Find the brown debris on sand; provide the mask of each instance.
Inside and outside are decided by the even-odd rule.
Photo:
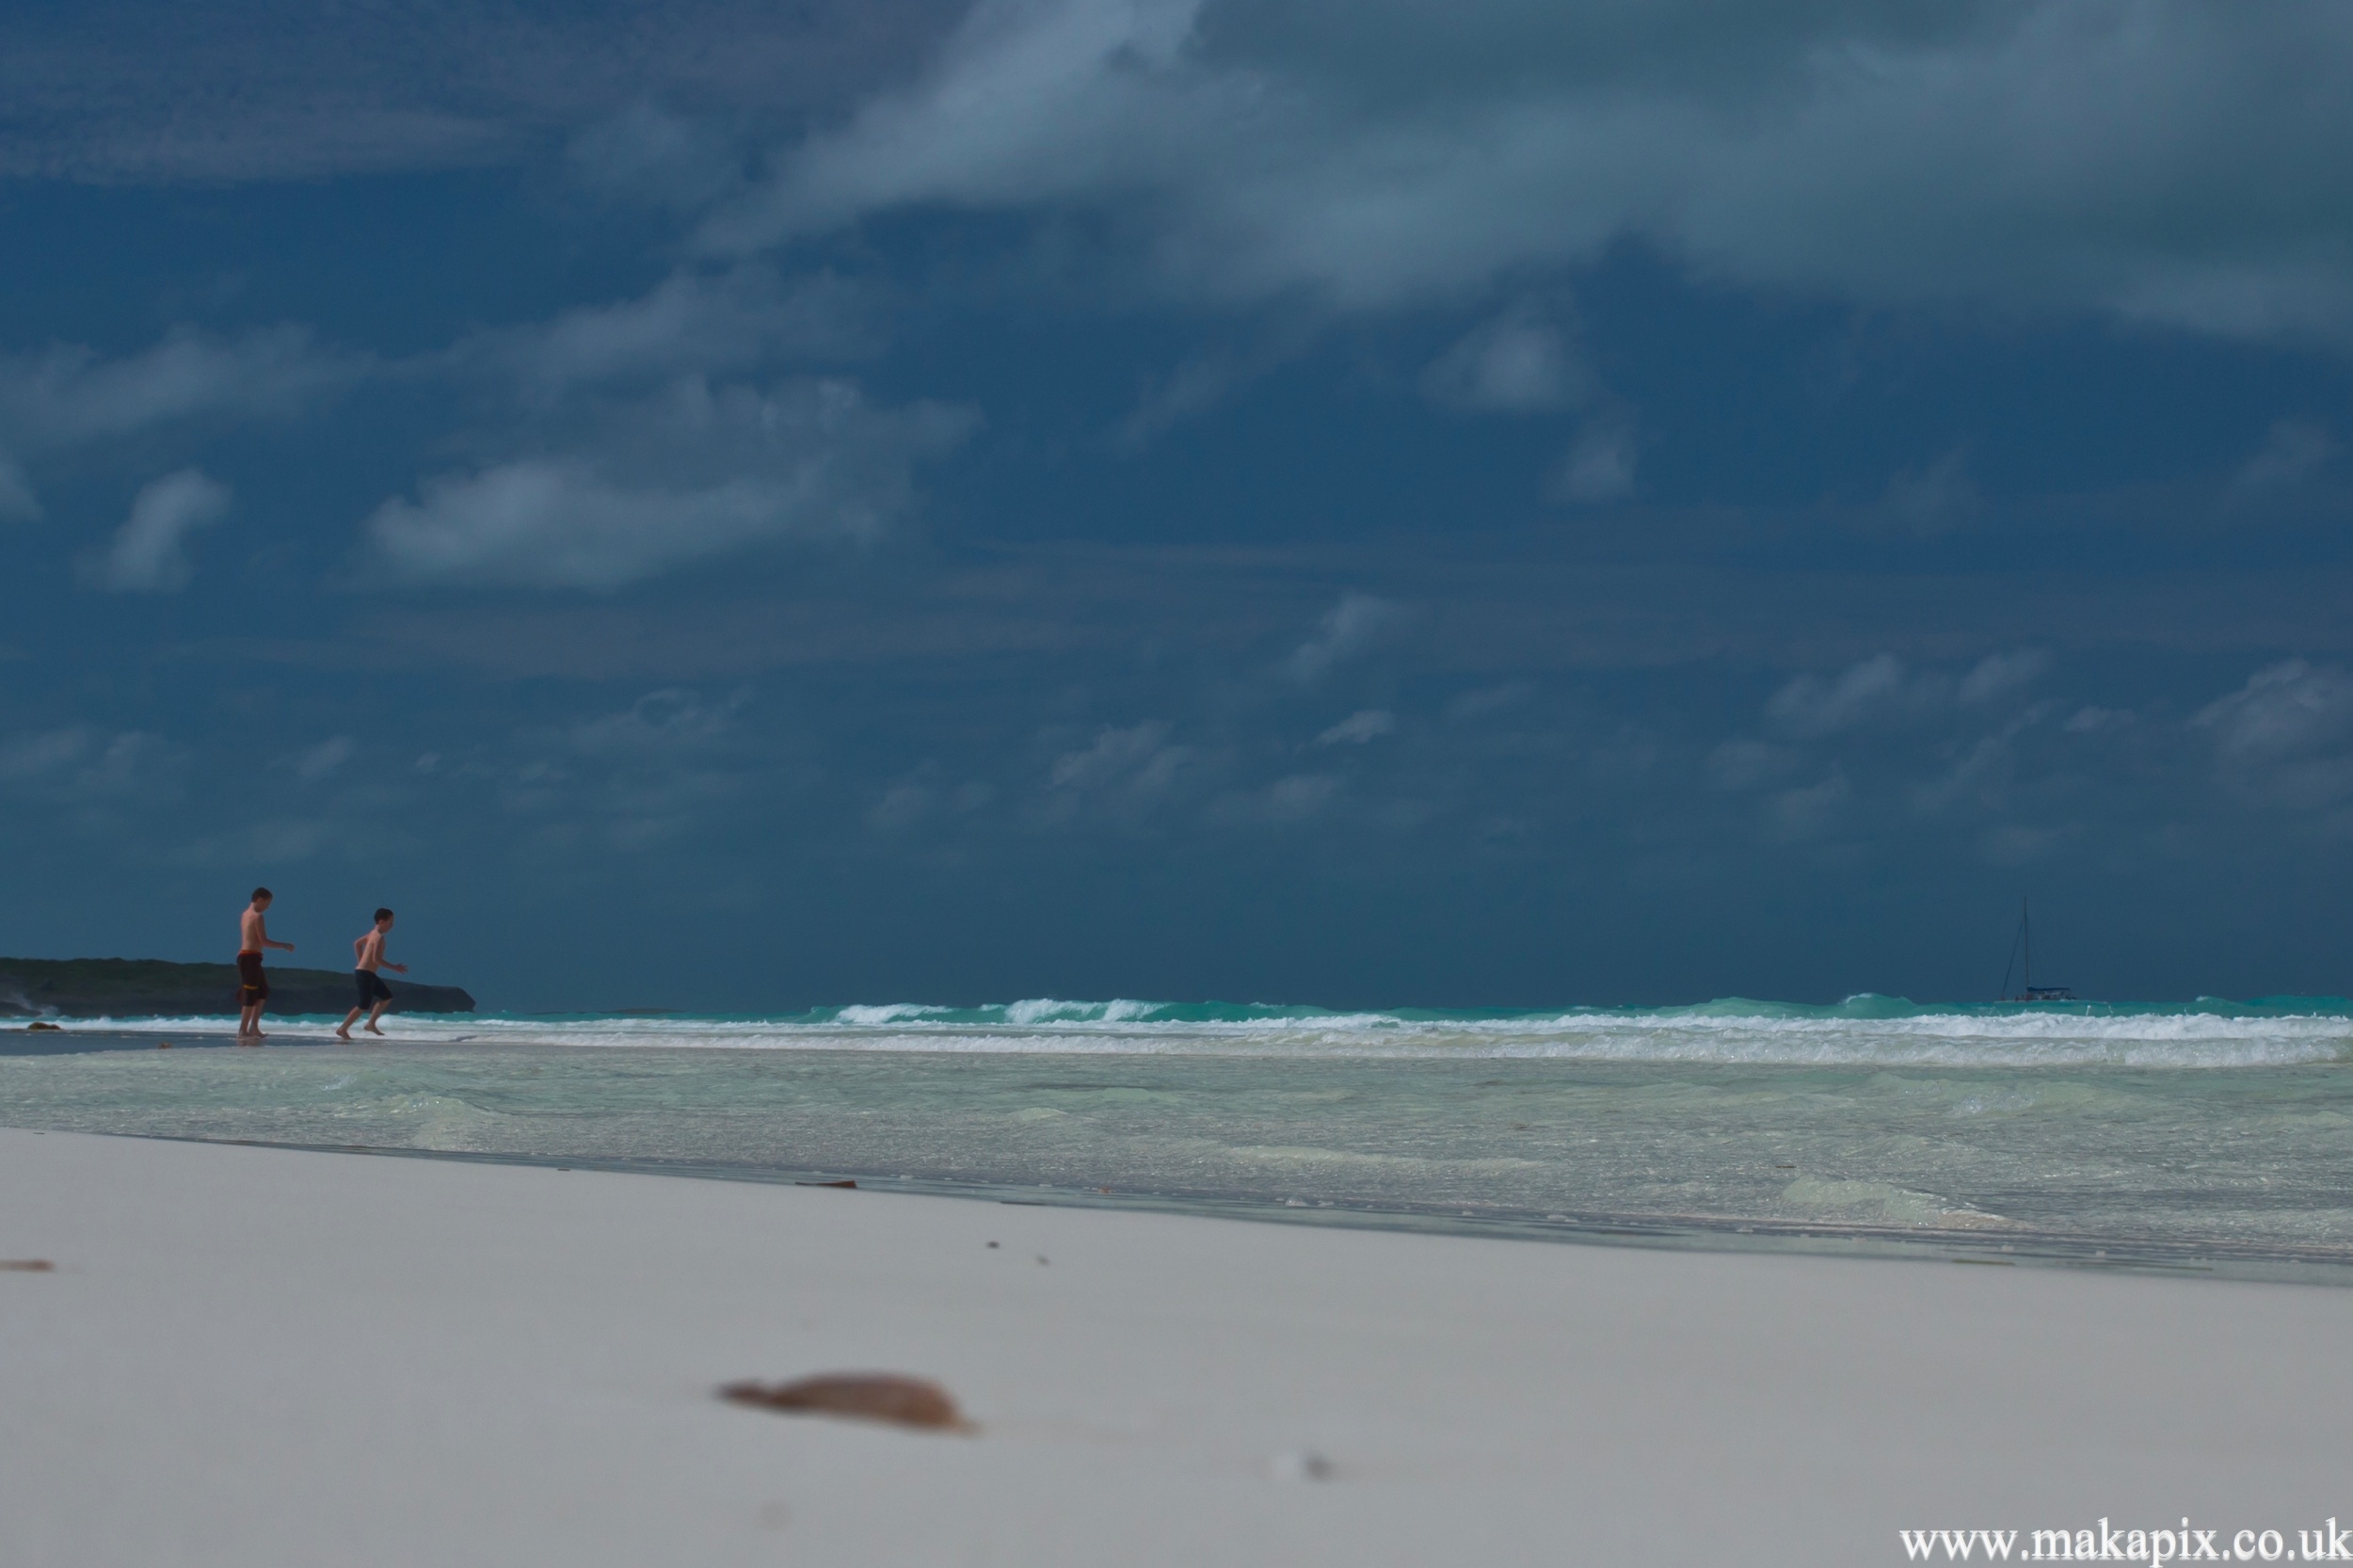
[[[808,1187],[855,1190],[858,1186],[855,1179],[840,1179],[836,1180],[796,1180],[794,1186]]]
[[[54,1263],[46,1259],[0,1259],[0,1272],[47,1272],[56,1271]]]
[[[717,1392],[729,1401],[780,1412],[839,1416],[924,1429],[970,1432],[977,1429],[964,1418],[951,1397],[935,1382],[891,1374],[822,1374],[775,1385],[748,1380],[727,1384]]]

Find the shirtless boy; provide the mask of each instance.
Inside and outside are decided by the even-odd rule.
[[[351,1026],[366,1012],[366,1032],[381,1037],[383,1032],[376,1024],[392,1000],[392,992],[377,971],[383,967],[406,975],[407,967],[384,960],[384,942],[394,922],[394,913],[387,907],[376,910],[373,928],[355,940],[355,977],[360,1003],[351,1010],[336,1032],[338,1037],[349,1042]]]
[[[259,1022],[270,991],[263,968],[264,951],[273,948],[289,952],[296,951],[293,943],[276,941],[267,937],[264,917],[274,899],[268,888],[256,888],[248,909],[241,916],[241,943],[237,960],[240,976],[240,1020],[237,1035],[239,1045],[258,1045],[264,1037]]]

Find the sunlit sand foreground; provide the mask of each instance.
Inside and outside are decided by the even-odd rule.
[[[2294,1529],[2353,1514],[2353,1290],[2008,1268],[1675,1252],[1348,1231],[849,1192],[0,1130],[0,1259],[55,1266],[0,1270],[0,1560],[12,1565],[756,1564],[1892,1563],[1900,1528],[2198,1527]],[[869,1370],[936,1379],[973,1429],[921,1431],[722,1401],[722,1384]]]

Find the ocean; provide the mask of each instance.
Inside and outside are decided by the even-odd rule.
[[[750,1180],[856,1180],[861,1187],[1632,1244],[1793,1249],[2353,1282],[2353,1010],[2340,998],[2153,1004],[1929,1005],[1865,995],[1826,1007],[1732,1000],[1660,1009],[1336,1012],[1305,1007],[1032,1000],[990,1007],[849,1006],[776,1017],[645,1016],[393,1017],[391,1041],[342,1047],[324,1019],[272,1019],[275,1049],[231,1050],[220,1019],[65,1020],[62,1034],[1,1033],[0,1121],[17,1127],[670,1171]]]

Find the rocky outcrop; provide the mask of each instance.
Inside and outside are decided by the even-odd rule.
[[[124,959],[39,960],[0,958],[0,1015],[131,1017],[235,1015],[238,1011],[238,974],[232,964],[192,964]],[[271,1014],[344,1014],[357,1000],[350,972],[269,967]],[[460,1013],[475,1011],[474,999],[459,987],[420,984],[387,974],[394,1013]]]

